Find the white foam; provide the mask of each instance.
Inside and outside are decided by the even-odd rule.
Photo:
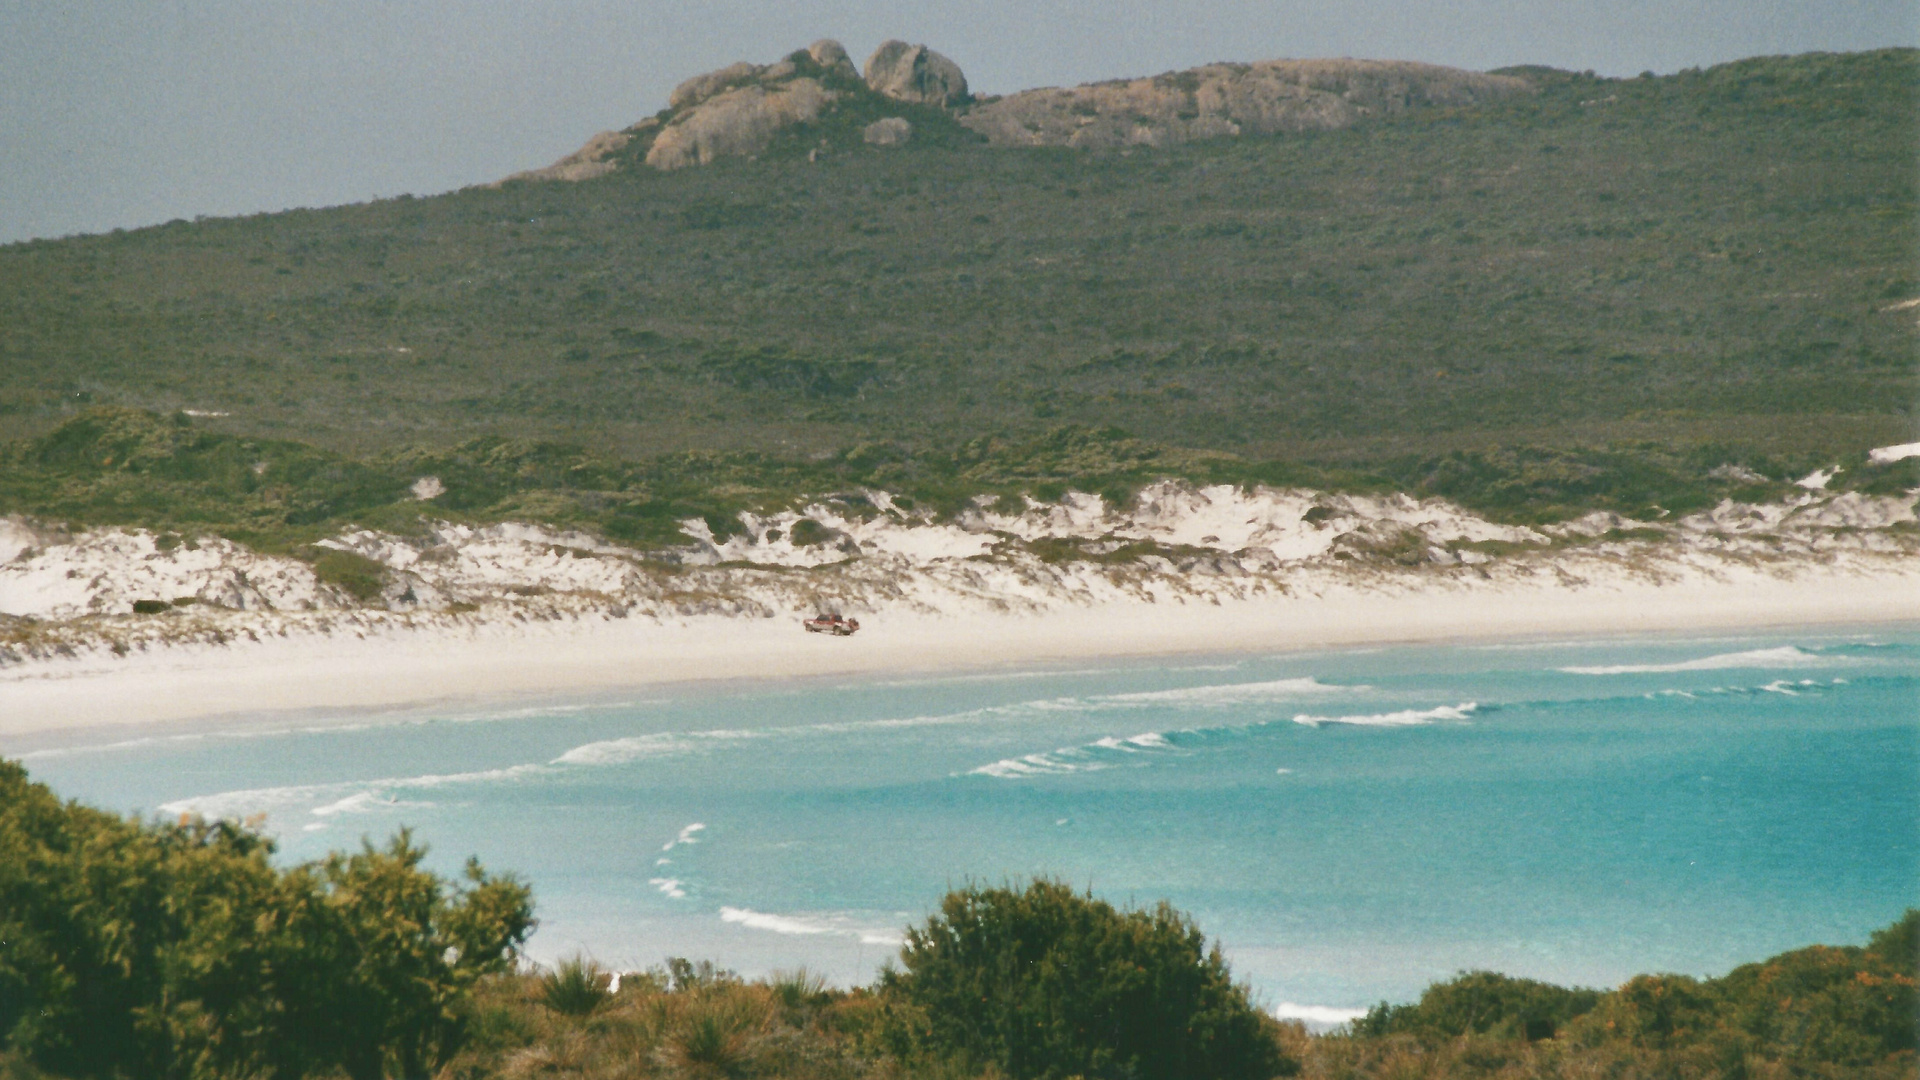
[[[998,761],[970,770],[970,775],[982,775],[1004,779],[1011,779],[1045,775],[1057,775],[1101,770],[1108,767],[1096,761],[1066,760],[1085,753],[1074,748],[1067,748],[1049,753],[1037,753]]]
[[[1904,459],[1920,456],[1920,442],[1916,442],[1871,449],[1868,455],[1869,462],[1878,465],[1890,464]]]
[[[723,921],[786,935],[815,935],[834,933],[832,928],[799,918],[759,912],[747,909],[722,906],[719,913]]]
[[[236,790],[175,800],[158,806],[158,812],[167,815],[195,815],[214,820],[241,820],[251,815],[306,803],[319,803],[324,807],[352,801],[363,793],[371,794],[396,789],[430,789],[451,785],[512,780],[549,771],[546,766],[527,764],[504,768],[451,774],[430,774],[365,781]]]
[[[1298,1004],[1289,1002],[1281,1002],[1273,1008],[1272,1015],[1281,1020],[1297,1020],[1315,1027],[1331,1027],[1349,1023],[1367,1015],[1369,1010]]]
[[[653,885],[665,896],[675,899],[684,898],[686,894],[683,888],[684,882],[674,878],[649,878],[649,884]]]
[[[1378,726],[1386,727],[1423,725],[1438,721],[1465,721],[1477,708],[1477,703],[1467,702],[1456,706],[1443,706],[1425,710],[1403,710],[1390,713],[1333,717],[1314,716],[1303,714],[1292,717],[1295,723],[1312,727],[1327,725]]]
[[[1231,684],[1099,696],[1090,700],[1102,703],[1144,703],[1161,704],[1230,705],[1303,696],[1365,690],[1365,686],[1342,686],[1325,684],[1312,677],[1305,677],[1249,683]]]
[[[970,770],[968,775],[981,775],[1005,779],[1097,771],[1113,767],[1112,760],[1102,761],[1101,754],[1135,755],[1155,751],[1170,751],[1177,749],[1161,732],[1147,732],[1127,737],[1105,736],[1082,746],[1061,748],[1053,751],[1007,758]]]
[[[682,829],[674,839],[669,841],[662,847],[662,851],[669,851],[679,845],[691,845],[699,843],[697,834],[706,828],[705,824],[696,822],[688,825]]]
[[[1090,744],[1092,747],[1129,753],[1138,753],[1144,750],[1163,749],[1170,749],[1171,745],[1160,732],[1148,732],[1124,738],[1110,736],[1101,738]]]
[[[325,805],[313,808],[310,812],[313,816],[324,817],[347,813],[363,813],[381,810],[432,807],[432,802],[414,801],[402,801],[392,796],[369,790],[357,793]]]
[[[570,749],[551,762],[556,765],[599,766],[623,764],[639,760],[668,756],[691,751],[692,745],[685,739],[669,732],[593,742]]]
[[[1830,658],[1805,652],[1793,646],[1780,647],[1721,654],[1668,664],[1639,664],[1561,667],[1557,670],[1571,674],[1601,675],[1680,672],[1742,668],[1774,668],[1823,666],[1833,662]]]
[[[721,919],[726,922],[778,934],[803,936],[830,935],[856,938],[863,944],[897,947],[903,941],[900,933],[892,928],[863,926],[845,916],[835,915],[808,917],[757,912],[751,909],[723,906],[719,912]]]

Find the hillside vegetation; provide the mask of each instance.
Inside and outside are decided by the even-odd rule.
[[[1750,456],[1766,472],[1716,470],[1713,448],[1674,453],[1646,444],[1625,449],[1460,453],[1389,463],[1372,472],[1253,461],[1222,453],[1178,450],[1134,439],[1117,430],[1059,427],[1028,439],[977,438],[946,450],[870,442],[800,461],[754,452],[681,452],[631,461],[564,444],[485,437],[446,447],[405,447],[358,458],[290,440],[253,438],[214,431],[180,413],[167,418],[135,410],[95,407],[44,436],[0,448],[0,512],[32,516],[74,532],[101,525],[154,529],[165,546],[217,534],[264,552],[324,557],[312,543],[354,526],[414,536],[432,522],[532,521],[587,530],[629,547],[653,551],[687,543],[683,522],[702,518],[716,540],[742,532],[741,511],[767,514],[828,495],[856,510],[871,507],[862,489],[888,490],[897,506],[947,518],[980,499],[1028,497],[1049,503],[1076,489],[1124,507],[1143,486],[1168,475],[1203,483],[1308,487],[1357,493],[1398,490],[1447,498],[1497,519],[1540,524],[1598,507],[1645,518],[1688,513],[1727,497],[1759,503],[1793,494],[1790,462]],[[1920,457],[1875,467],[1855,452],[1832,486],[1885,494],[1920,486]],[[430,476],[439,491],[425,502],[414,486]]]
[[[1120,429],[1156,447],[1367,473],[1405,483],[1453,451],[1516,462],[1564,452],[1688,473],[1726,461],[1777,473],[1915,437],[1916,366],[1915,277],[1918,52],[1754,59],[1703,71],[1621,80],[1523,68],[1538,92],[1466,108],[1429,108],[1329,132],[1244,137],[1128,151],[993,148],[927,120],[905,147],[848,146],[809,162],[818,140],[799,130],[760,157],[668,173],[633,168],[577,183],[543,182],[0,247],[0,438],[38,437],[95,404],[225,413],[199,422],[210,432],[305,442],[318,454],[440,453],[478,438],[593,446],[596,458],[631,462],[689,452],[750,453],[798,474],[884,444],[897,459],[961,458],[982,435],[1016,446],[1060,429]]]

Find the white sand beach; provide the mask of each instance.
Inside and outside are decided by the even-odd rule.
[[[1332,584],[1313,594],[1225,598],[1116,599],[1037,611],[883,611],[863,616],[863,631],[849,639],[804,633],[797,618],[702,615],[676,619],[585,617],[558,621],[371,627],[349,634],[300,633],[218,645],[193,643],[0,667],[0,738],[212,718],[241,723],[293,710],[337,712],[599,692],[687,681],[981,670],[1011,665],[1185,653],[1241,653],[1409,643],[1743,630],[1783,625],[1831,626],[1911,621],[1920,616],[1920,563],[1901,559],[1877,565],[1804,566],[1784,576],[1777,568],[1659,582],[1630,576],[1572,582],[1544,573],[1519,581],[1441,580]]]
[[[355,599],[295,558],[265,556],[214,536],[168,540],[134,529],[72,533],[18,518],[0,520],[0,739],[211,718],[240,723],[293,710],[330,713],[506,698],[590,694],[671,682],[971,670],[1013,664],[1200,652],[1229,653],[1489,639],[1750,629],[1920,620],[1920,492],[1890,497],[1809,490],[1779,504],[1723,504],[1671,520],[1636,521],[1605,513],[1538,528],[1490,522],[1443,501],[1162,482],[1122,509],[1080,492],[1007,514],[985,504],[949,520],[896,507],[884,491],[832,497],[798,510],[742,518],[742,532],[717,540],[700,520],[683,523],[689,543],[670,552],[636,552],[587,535],[522,524],[437,526],[410,538],[357,530],[321,542],[379,565],[386,585],[378,597]],[[853,638],[804,633],[801,618],[828,609],[859,616],[865,627]],[[816,539],[797,543],[804,522]]]

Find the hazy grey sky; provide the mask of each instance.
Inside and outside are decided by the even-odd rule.
[[[1337,55],[1416,59],[1481,69],[1528,62],[1621,75],[1705,65],[1759,54],[1920,44],[1920,5],[1914,0],[1220,0],[965,0],[912,4],[889,0],[684,0],[439,0],[0,0],[0,242],[165,221],[449,190],[551,162],[599,130],[622,127],[658,109],[679,79],[741,58],[765,62],[822,36],[841,38],[858,61],[887,36],[926,43],[957,60],[977,91],[995,92],[1170,70],[1214,60]]]

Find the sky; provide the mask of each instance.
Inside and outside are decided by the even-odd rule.
[[[437,0],[0,0],[0,243],[156,223],[446,191],[550,163],[601,130],[621,128],[660,109],[677,81],[740,59],[767,63],[822,36],[841,39],[858,62],[887,37],[926,44],[959,62],[976,92],[994,93],[1175,70],[1213,61],[1325,56],[1410,59],[1482,69],[1529,62],[1619,76],[1676,70],[1765,54],[1920,45],[1920,1],[1880,0],[952,0],[940,4],[874,0]]]

